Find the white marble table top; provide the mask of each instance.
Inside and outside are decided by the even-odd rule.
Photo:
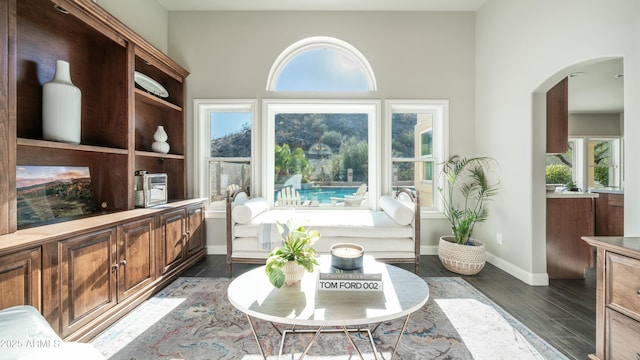
[[[292,286],[277,289],[269,282],[264,266],[248,271],[232,281],[228,288],[228,297],[231,304],[241,311],[252,317],[273,322],[290,325],[321,326],[349,326],[371,324],[398,318],[415,312],[427,302],[429,295],[429,289],[425,281],[413,273],[392,265],[376,263],[383,275],[384,291],[378,292],[338,291],[316,291],[318,268],[312,273],[306,273],[301,282]]]

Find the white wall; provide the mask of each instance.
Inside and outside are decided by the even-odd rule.
[[[163,52],[167,54],[168,16],[168,11],[161,6],[156,0],[96,0],[94,1],[123,23]]]
[[[450,103],[450,133],[455,134],[451,141],[450,151],[469,154],[473,151],[474,133],[473,129],[474,105],[474,13],[465,13],[295,12],[169,12],[169,55],[192,73],[187,79],[187,117],[190,123],[187,136],[188,142],[193,142],[193,98],[275,98],[280,95],[265,91],[269,70],[279,54],[292,44],[304,38],[318,35],[336,37],[353,45],[368,59],[375,73],[379,91],[367,98],[412,99],[448,99]],[[438,236],[451,232],[444,220],[425,220],[422,225],[422,240],[424,245],[437,245]],[[210,251],[224,249],[225,223],[219,219],[208,219],[207,224],[208,244]],[[190,161],[189,184],[193,183],[193,165]],[[191,186],[189,193],[194,194]]]
[[[640,55],[639,51],[640,27],[640,1],[634,0],[584,1],[580,0],[488,0],[476,14],[476,152],[496,157],[502,165],[502,187],[491,221],[479,230],[488,241],[488,250],[499,258],[496,263],[529,283],[544,283],[546,274],[544,162],[546,134],[545,129],[544,92],[569,73],[573,65],[599,58],[624,57],[625,104],[624,125],[626,154],[640,154],[640,104],[637,100],[640,96]],[[640,165],[633,156],[627,156],[625,166],[626,176],[625,199],[625,236],[637,236],[640,232],[640,185]],[[503,246],[498,246],[495,241],[497,231],[503,234]]]
[[[619,114],[569,114],[568,131],[569,136],[623,136],[623,129],[622,125],[623,117]]]

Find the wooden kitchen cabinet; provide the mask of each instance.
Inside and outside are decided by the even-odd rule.
[[[31,305],[41,311],[41,247],[35,248],[0,256],[0,309],[18,305]]]
[[[640,355],[640,345],[637,341],[640,337],[640,238],[622,237],[600,237],[594,236],[583,238],[586,243],[597,248],[596,324],[596,345],[594,354],[589,355],[589,359],[600,360],[637,359]]]
[[[624,236],[624,195],[622,194],[599,193],[599,196],[596,200],[596,211],[595,236]]]
[[[585,236],[593,236],[595,230],[594,219],[595,211],[594,199],[590,197],[568,197],[547,198],[546,233],[547,272],[550,279],[584,278],[585,274],[585,268],[592,267],[593,259],[591,248],[580,237]]]
[[[567,152],[568,146],[568,78],[564,78],[546,93],[546,118],[547,122],[546,137],[546,153],[563,153]]]

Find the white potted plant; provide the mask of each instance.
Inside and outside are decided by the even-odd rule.
[[[465,275],[477,274],[484,267],[486,259],[484,244],[479,240],[471,238],[476,224],[488,220],[488,202],[497,194],[499,182],[491,183],[487,175],[497,163],[495,159],[487,157],[481,157],[465,158],[455,155],[444,163],[442,173],[445,179],[445,187],[438,189],[441,195],[444,206],[444,213],[450,224],[452,231],[452,235],[442,236],[439,243],[438,254],[443,266],[450,271]]]
[[[320,233],[316,231],[305,230],[304,226],[294,226],[290,221],[285,226],[276,222],[283,243],[282,246],[272,250],[267,259],[265,270],[273,287],[280,288],[285,284],[288,286],[292,285],[301,280],[305,270],[310,272],[314,272],[314,266],[319,264],[316,258],[317,252],[312,246],[320,237]]]

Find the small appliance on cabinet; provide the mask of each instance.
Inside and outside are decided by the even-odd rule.
[[[139,170],[135,172],[135,207],[150,207],[167,203],[167,180],[168,178],[166,173],[160,173],[150,174],[145,171]]]

